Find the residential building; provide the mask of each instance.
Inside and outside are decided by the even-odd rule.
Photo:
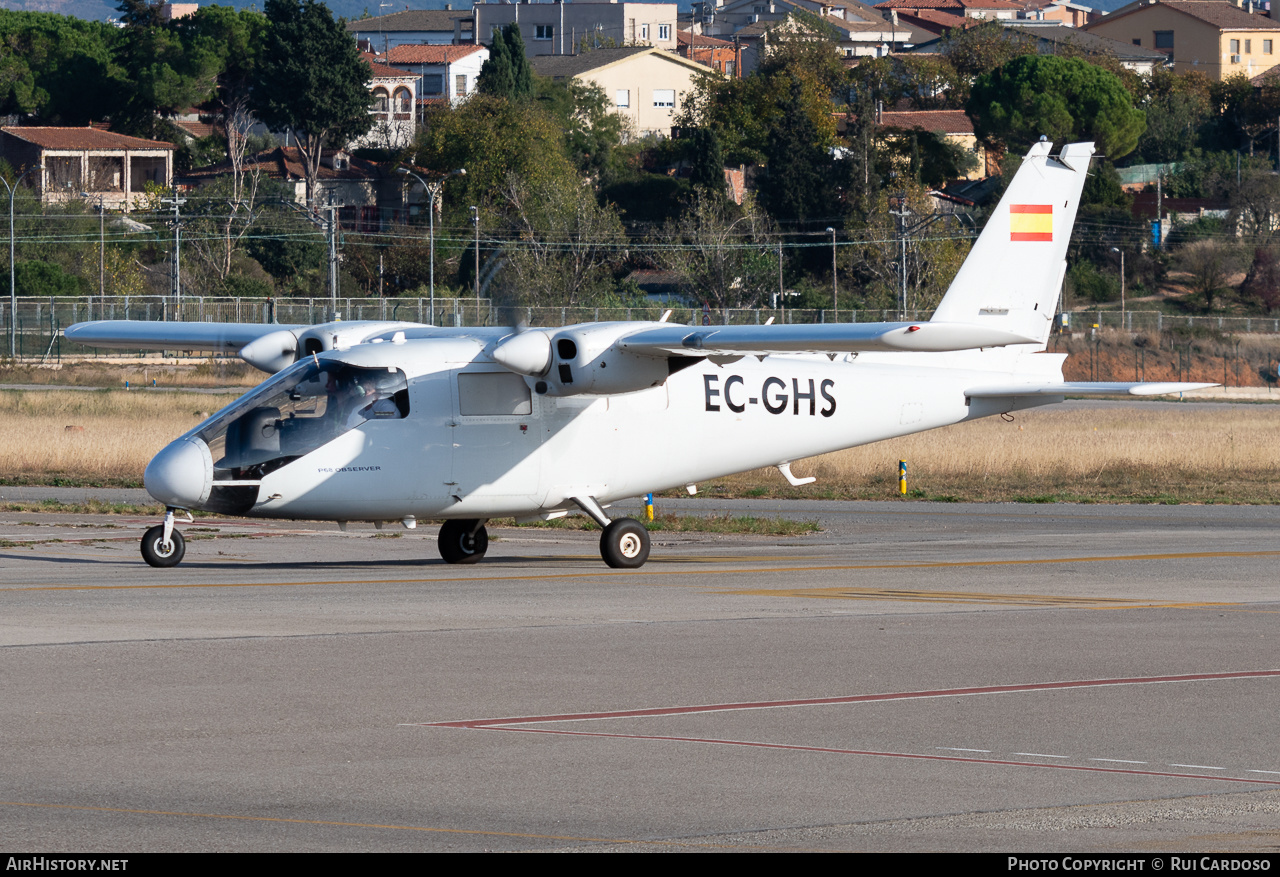
[[[84,195],[110,209],[131,210],[148,181],[167,188],[172,184],[174,144],[141,139],[91,127],[0,127],[0,157],[18,172],[37,166],[44,168],[32,177],[44,203],[61,202]]]
[[[1240,7],[1229,0],[1138,0],[1086,25],[1084,31],[1165,54],[1177,72],[1197,71],[1214,80],[1221,80],[1236,74],[1257,77],[1280,62],[1280,22],[1254,10],[1252,2]]]
[[[519,24],[527,55],[531,58],[540,55],[573,55],[581,50],[584,40],[588,46],[652,46],[672,52],[677,50],[677,3],[595,2],[527,2],[523,3],[476,3],[474,7],[476,43],[492,45],[492,29]]]
[[[361,44],[363,50],[383,54],[396,46],[404,44],[430,44],[455,45],[474,42],[473,15],[470,9],[454,11],[450,3],[442,10],[412,10],[347,22],[346,29]]]
[[[1002,22],[1009,33],[1036,40],[1038,52],[1042,54],[1082,53],[1086,56],[1112,57],[1119,61],[1122,66],[1139,74],[1146,75],[1167,63],[1167,57],[1161,52],[1135,44],[1118,41],[1105,36],[1057,22],[1045,21],[1018,21],[1013,23]]]
[[[752,52],[766,51],[767,31],[778,28],[795,29],[794,16],[798,13],[817,17],[837,33],[839,53],[846,57],[880,56],[914,44],[919,36],[928,37],[890,20],[890,16],[855,0],[736,0],[711,8],[711,0],[695,6],[694,16],[695,30],[705,35],[736,38],[739,43],[750,43]],[[743,66],[749,71],[755,67],[744,61]]]
[[[918,14],[923,10],[939,10],[967,18],[986,20],[1015,20],[1022,10],[1021,4],[1005,0],[885,0],[876,4],[874,8],[886,12],[895,11],[899,13]]]
[[[634,135],[670,137],[673,119],[683,107],[685,95],[691,91],[698,77],[709,74],[706,67],[672,53],[650,47],[599,48],[576,55],[544,55],[530,59],[534,73],[559,80],[573,78],[600,86],[613,104],[615,112],[627,119]]]
[[[355,157],[345,150],[325,150],[322,154],[317,183],[316,206],[337,203],[342,227],[349,230],[378,231],[391,224],[404,222],[407,217],[405,180],[377,163]],[[283,183],[299,204],[306,204],[304,161],[298,147],[277,147],[245,158],[243,171]],[[177,181],[180,187],[196,190],[231,172],[231,165],[227,161],[179,174]]]
[[[416,116],[418,77],[414,72],[390,66],[375,60],[375,56],[365,53],[363,57],[372,72],[370,113],[374,118],[374,123],[368,132],[352,142],[350,146],[389,149],[400,149],[412,143],[416,128]]]
[[[394,46],[384,59],[397,68],[412,72],[417,76],[417,93],[420,101],[446,100],[452,105],[456,105],[476,90],[476,82],[483,64],[489,57],[489,51],[485,46],[473,45],[445,46],[441,45],[406,45]]]
[[[677,52],[680,56],[715,70],[730,78],[735,78],[741,75],[740,49],[735,43],[686,31],[678,31],[677,36],[678,48]]]
[[[914,110],[910,111],[884,111],[877,114],[877,125],[882,128],[907,132],[918,129],[936,134],[945,140],[975,154],[979,165],[964,178],[970,180],[982,179],[993,171],[988,166],[988,157],[985,150],[976,138],[972,121],[963,110]]]
[[[1043,21],[1054,21],[1073,27],[1082,27],[1091,20],[1100,17],[1100,13],[1094,13],[1091,7],[1064,0],[1025,0],[1022,11],[1018,17],[1026,20]]]

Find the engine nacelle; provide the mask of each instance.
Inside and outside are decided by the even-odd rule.
[[[674,370],[670,358],[630,353],[617,346],[618,339],[650,325],[631,322],[615,322],[571,327],[559,330],[544,329],[530,330],[507,338],[496,346],[492,354],[496,361],[515,372],[536,378],[535,389],[540,394],[555,396],[627,393],[661,385]]]

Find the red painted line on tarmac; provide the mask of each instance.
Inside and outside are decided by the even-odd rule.
[[[711,738],[653,735],[641,735],[519,727],[493,727],[486,730],[593,737],[615,738],[747,747],[830,754],[836,754],[1000,766],[1009,766],[1168,778],[1192,779],[1249,784],[1280,786],[1280,780],[1263,780],[1215,775],[1194,774],[1054,763],[1028,762],[1007,760],[851,749]]]
[[[947,689],[820,698],[731,703],[585,713],[576,713],[424,723],[414,723],[422,726],[479,729],[501,726],[624,718],[658,717],[699,713],[845,704],[958,696],[965,696],[1113,686],[1198,681],[1280,677],[1280,669],[1269,670],[1067,681]]]

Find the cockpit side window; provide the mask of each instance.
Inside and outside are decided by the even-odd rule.
[[[284,380],[269,383],[237,404],[234,409],[196,434],[206,442],[214,459],[214,480],[258,479],[369,420],[405,419],[409,412],[409,397],[405,373],[393,368],[370,368],[354,366],[334,360],[314,360],[299,369],[285,373]]]

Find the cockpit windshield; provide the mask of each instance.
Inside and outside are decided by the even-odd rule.
[[[195,434],[208,445],[214,462],[214,481],[258,479],[369,420],[406,418],[410,407],[405,373],[395,368],[358,367],[332,359],[320,360],[313,358],[285,371],[239,402]]]

